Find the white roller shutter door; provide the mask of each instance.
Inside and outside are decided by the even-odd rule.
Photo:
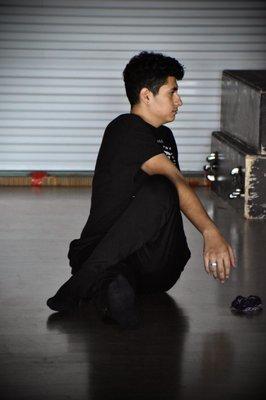
[[[200,171],[210,147],[211,132],[220,128],[221,73],[225,69],[266,69],[266,7],[263,1],[110,1],[63,0],[0,0],[0,170],[5,171],[15,170],[76,171],[93,171],[102,136],[106,125],[119,114],[130,111],[121,72],[131,57],[142,50],[158,51],[178,59],[185,67],[185,77],[179,84],[183,104],[174,122],[167,124],[173,131],[179,148],[180,167],[184,171]]]

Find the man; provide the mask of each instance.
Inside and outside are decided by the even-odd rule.
[[[55,311],[66,311],[77,307],[81,299],[92,300],[104,321],[109,320],[123,328],[136,328],[140,322],[135,303],[136,293],[155,293],[169,290],[177,281],[191,255],[183,228],[181,210],[201,233],[204,239],[204,265],[206,272],[223,283],[229,276],[231,267],[235,265],[235,258],[232,249],[207,214],[194,191],[186,182],[180,171],[177,148],[172,131],[163,124],[173,121],[182,103],[178,90],[177,80],[182,80],[184,73],[183,67],[176,59],[157,53],[144,51],[132,58],[124,69],[123,74],[127,96],[131,105],[131,112],[120,115],[108,124],[105,130],[96,163],[92,186],[92,193],[90,214],[79,239],[74,239],[70,244],[68,255],[72,269],[72,276],[46,304]]]

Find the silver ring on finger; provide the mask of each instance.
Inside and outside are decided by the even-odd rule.
[[[218,264],[215,260],[214,262],[209,261],[209,267],[212,269],[216,269],[216,268]]]

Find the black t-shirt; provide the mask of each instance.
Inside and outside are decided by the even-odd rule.
[[[96,163],[92,184],[92,190],[90,214],[81,234],[81,238],[85,238],[91,234],[100,234],[106,232],[121,213],[125,209],[140,185],[148,176],[140,167],[145,161],[158,154],[165,153],[170,160],[180,169],[178,161],[178,153],[176,143],[171,129],[163,125],[157,128],[143,120],[140,116],[130,113],[120,115],[110,122],[106,128],[103,136]]]

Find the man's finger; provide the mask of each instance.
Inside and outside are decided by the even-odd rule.
[[[232,266],[236,267],[236,258],[232,248],[231,247],[230,245],[229,247],[230,261]]]
[[[217,266],[215,267],[210,266],[211,273],[212,273],[215,279],[217,279],[218,275],[217,270]],[[214,260],[210,260],[210,263],[212,263],[216,262],[216,265],[218,261],[213,259]]]
[[[224,260],[224,264],[225,278],[228,279],[230,274],[230,268],[231,264],[230,261],[230,257],[229,255],[225,257]]]
[[[205,269],[208,274],[210,275],[211,272],[209,266],[209,258],[208,256],[204,256]]]
[[[224,282],[225,278],[225,273],[224,269],[223,258],[219,258],[218,261],[218,265],[217,269],[219,278],[221,282]]]

